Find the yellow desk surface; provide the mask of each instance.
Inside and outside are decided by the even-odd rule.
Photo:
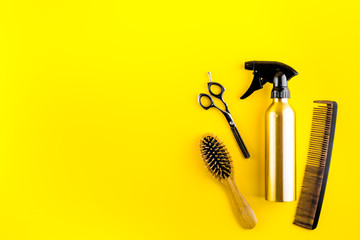
[[[114,0],[88,1],[61,0],[53,1],[19,1],[0,2],[0,240],[137,239],[257,239],[354,239],[358,234],[360,161],[357,153],[359,149],[359,41],[359,0],[331,1],[290,1],[286,0],[262,1],[118,1]],[[284,62],[298,71],[299,75],[290,80],[291,103],[297,113],[297,191],[300,192],[309,140],[313,100],[333,100],[339,103],[338,119],[332,160],[326,194],[318,228],[311,232],[292,224],[297,203],[273,203],[264,200],[264,111],[270,103],[270,84],[243,101],[239,99],[249,86],[252,79],[252,73],[244,70],[243,63],[249,60],[271,60]],[[236,182],[257,216],[258,224],[253,230],[244,230],[236,222],[225,191],[206,170],[199,154],[199,138],[206,132],[214,133],[227,144],[234,161]],[[241,155],[225,120],[219,112],[214,110],[205,111],[198,104],[197,97],[200,92],[206,92],[207,71],[212,71],[213,80],[222,83],[226,89],[224,97],[252,156],[246,161]]]

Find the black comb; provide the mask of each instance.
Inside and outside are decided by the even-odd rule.
[[[296,212],[294,223],[295,224],[304,228],[313,230],[317,227],[322,206],[329,170],[334,138],[338,104],[333,101],[313,101],[320,105],[314,108],[313,113],[311,130],[310,143],[302,188]]]

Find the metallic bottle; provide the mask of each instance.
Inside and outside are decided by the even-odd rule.
[[[272,103],[266,111],[265,116],[265,197],[267,201],[288,202],[296,200],[296,173],[295,150],[295,112],[289,104],[287,98],[274,98]]]

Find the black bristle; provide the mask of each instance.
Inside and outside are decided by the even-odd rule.
[[[214,135],[206,135],[201,139],[200,144],[200,148],[201,154],[206,165],[211,173],[219,180],[228,178],[231,174],[231,158],[227,149],[223,142]]]

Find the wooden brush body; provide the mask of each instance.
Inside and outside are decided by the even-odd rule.
[[[237,186],[234,180],[232,162],[231,157],[224,143],[214,135],[210,134],[203,137],[200,142],[200,147],[201,155],[208,169],[216,179],[224,185],[228,193],[231,200],[232,206],[236,217],[241,226],[247,229],[255,227],[257,221],[254,213],[249,205],[245,199],[239,191]]]

